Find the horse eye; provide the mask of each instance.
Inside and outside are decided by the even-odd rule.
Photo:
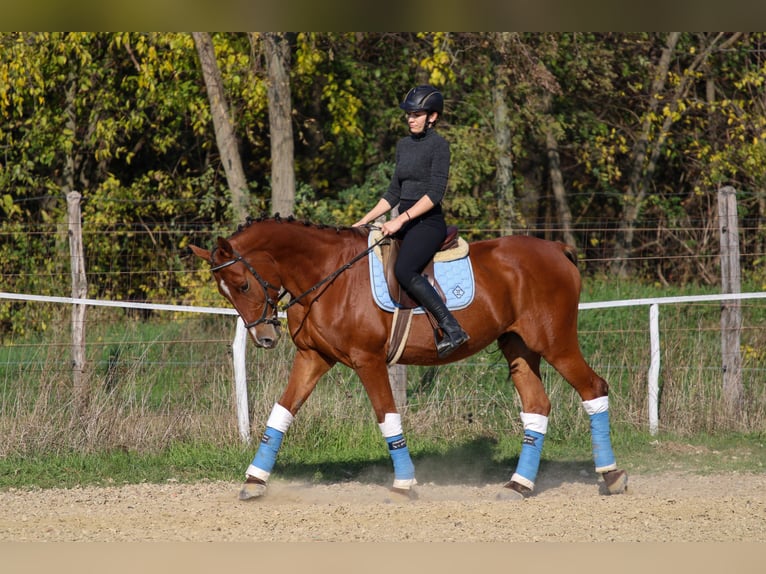
[[[239,288],[240,292],[245,293],[249,291],[250,287],[249,282],[247,282],[241,287]]]

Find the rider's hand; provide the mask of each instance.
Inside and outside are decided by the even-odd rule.
[[[398,232],[402,228],[402,223],[398,217],[384,223],[381,228],[381,230],[384,236],[392,235]]]

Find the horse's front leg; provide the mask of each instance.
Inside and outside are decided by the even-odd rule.
[[[246,480],[239,494],[240,501],[261,497],[265,493],[267,483],[272,471],[285,434],[291,425],[298,411],[314,389],[320,377],[334,365],[317,352],[298,350],[290,374],[288,385],[279,400],[274,405],[266,424],[266,428],[255,456],[246,471]]]
[[[413,496],[412,487],[416,485],[415,470],[403,432],[401,417],[397,409],[391,388],[386,364],[375,361],[373,367],[366,362],[364,366],[358,366],[356,370],[371,402],[382,435],[387,445],[394,469],[393,490]]]

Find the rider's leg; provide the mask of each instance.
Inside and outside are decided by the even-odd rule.
[[[446,229],[440,222],[422,221],[408,229],[404,235],[394,271],[398,281],[409,295],[432,314],[443,334],[442,338],[436,341],[438,357],[445,357],[468,340],[468,336],[448,309],[441,297],[427,280],[420,274],[437,251],[445,237]]]

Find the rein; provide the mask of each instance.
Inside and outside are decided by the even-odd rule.
[[[341,267],[321,280],[304,292],[296,297],[292,298],[290,302],[285,305],[284,309],[287,309],[309,294],[316,290],[324,284],[332,281],[343,272],[349,268],[355,263],[369,254],[381,243],[390,238],[384,235],[365,250],[357,255]]]
[[[235,264],[241,262],[257,281],[263,290],[266,303],[261,318],[245,325],[246,330],[261,323],[268,323],[276,326],[280,323],[277,317],[278,307],[278,302],[287,291],[265,281],[242,255],[232,249],[234,259],[215,265],[213,259],[217,247],[211,254],[210,260],[211,272],[215,272]],[[363,251],[339,268],[296,297],[293,297],[284,307],[284,311],[325,284],[332,281],[358,261],[368,255],[381,243],[390,237],[383,236]],[[269,298],[269,289],[275,290],[278,294],[276,299]],[[272,311],[272,316],[268,317],[267,312],[270,307]]]

